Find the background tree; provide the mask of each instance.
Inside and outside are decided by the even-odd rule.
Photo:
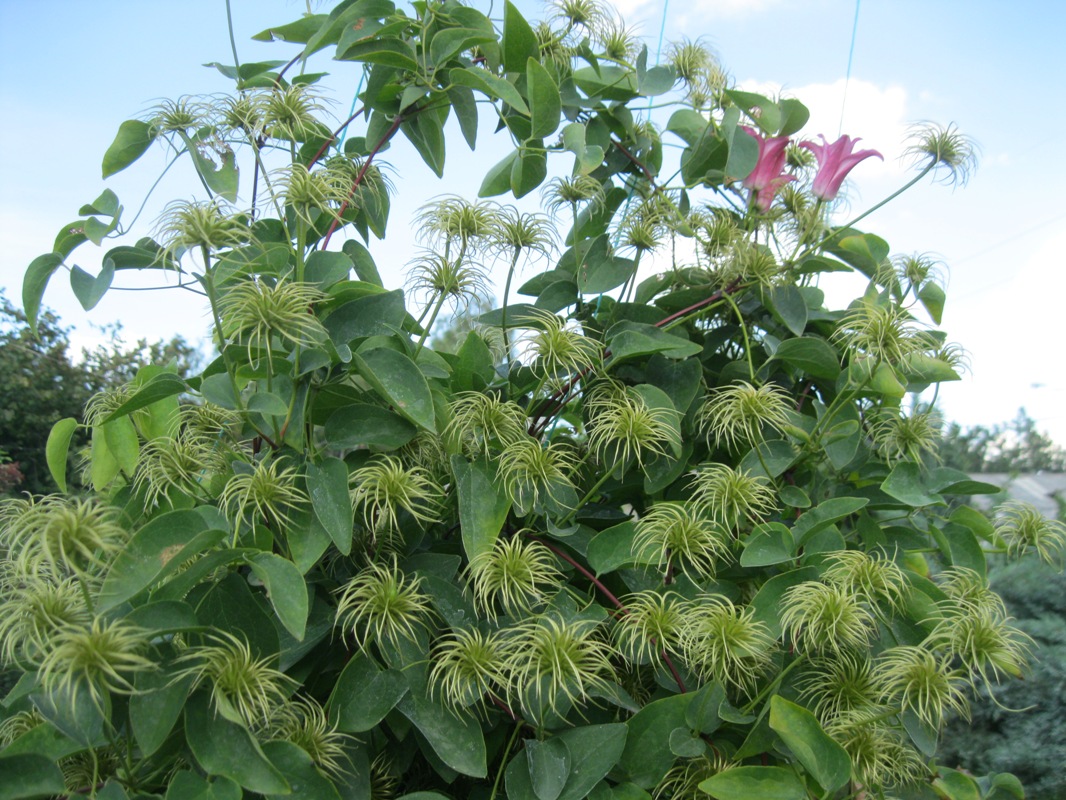
[[[111,325],[101,329],[110,341],[91,350],[83,349],[79,359],[70,342],[70,332],[53,312],[45,311],[39,317],[37,338],[31,333],[24,313],[0,294],[0,447],[10,460],[5,475],[16,465],[22,476],[21,481],[4,481],[8,491],[26,491],[36,494],[57,489],[45,463],[45,445],[51,426],[60,418],[73,417],[81,420],[85,404],[95,393],[122,385],[131,380],[140,366],[147,363],[167,364],[173,361],[182,375],[195,368],[201,358],[198,350],[181,338],[150,343],[143,339],[130,346],[123,343],[121,325]],[[72,453],[85,443],[82,437],[73,441]]]
[[[964,427],[952,421],[944,430],[942,443],[938,451],[944,465],[972,473],[1018,473],[1042,471],[1059,472],[1066,470],[1066,451],[1048,436],[1037,429],[1037,422],[1029,417],[1025,409],[1020,408],[1014,420],[989,427],[982,425]]]

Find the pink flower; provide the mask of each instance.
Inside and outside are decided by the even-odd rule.
[[[831,144],[826,141],[824,135],[819,134],[822,144],[809,141],[802,142],[800,146],[809,150],[816,156],[819,166],[812,188],[812,192],[816,198],[825,201],[832,201],[839,192],[842,183],[852,169],[865,159],[874,156],[883,160],[883,156],[875,150],[861,150],[854,153],[854,147],[861,139],[852,139],[846,135]]]
[[[770,207],[775,194],[784,184],[797,179],[791,175],[783,174],[787,155],[786,150],[789,140],[787,136],[765,138],[750,127],[742,126],[742,130],[757,140],[759,149],[757,163],[750,175],[742,181],[743,185],[753,191],[753,198],[756,206],[765,213]]]

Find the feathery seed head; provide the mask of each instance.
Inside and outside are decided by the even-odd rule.
[[[233,526],[235,541],[245,520],[253,524],[259,521],[264,521],[273,526],[287,526],[292,524],[291,510],[308,502],[307,493],[297,485],[297,469],[293,466],[282,468],[281,460],[263,461],[255,463],[248,472],[242,471],[235,474],[228,480],[219,498],[219,505]]]
[[[578,465],[569,447],[558,444],[549,444],[545,446],[531,437],[525,437],[508,446],[499,462],[498,475],[521,517],[531,512],[558,514],[569,510],[565,499],[574,492],[571,476]]]
[[[227,336],[245,340],[251,362],[256,351],[270,351],[275,338],[287,342],[293,347],[310,347],[328,338],[325,329],[313,312],[314,305],[326,299],[326,295],[312,285],[282,279],[273,284],[260,280],[244,280],[225,292],[219,302],[219,310]]]
[[[863,300],[849,310],[839,322],[837,329],[831,337],[854,357],[863,356],[893,364],[898,364],[909,356],[935,348],[937,343],[905,309],[895,305]]]
[[[698,421],[706,436],[710,447],[712,436],[715,448],[724,444],[732,450],[754,445],[764,440],[763,430],[767,427],[779,431],[789,424],[789,404],[788,395],[776,385],[767,384],[758,388],[744,381],[716,389],[708,396],[698,414]]]
[[[279,738],[294,743],[311,757],[312,761],[321,772],[332,778],[342,778],[350,765],[346,747],[355,737],[338,731],[336,725],[330,723],[326,713],[320,704],[311,697],[299,697],[287,701],[277,710],[272,738]]]
[[[587,204],[595,208],[600,206],[605,200],[605,188],[599,180],[587,175],[581,175],[572,177],[560,177],[552,179],[547,185],[544,191],[544,198],[546,206],[551,214],[555,215],[562,209],[571,210],[579,205]]]
[[[883,707],[879,705],[881,688],[875,680],[872,664],[865,653],[839,651],[824,656],[814,657],[797,683],[801,698],[824,725],[843,717],[849,717],[856,713],[882,711]]]
[[[425,471],[418,467],[407,467],[397,456],[382,454],[373,457],[362,467],[354,471],[349,477],[350,495],[356,509],[362,511],[364,525],[373,534],[383,534],[389,537],[399,532],[399,514],[406,511],[420,526],[435,522],[444,493]]]
[[[727,686],[731,686],[746,694],[750,693],[770,664],[775,644],[765,624],[755,619],[751,608],[739,608],[725,597],[704,595],[689,603],[685,611],[681,642],[683,657],[689,668],[704,680],[716,680]]]
[[[452,418],[444,432],[444,439],[453,447],[469,455],[489,455],[492,451],[505,449],[521,441],[525,434],[526,415],[523,409],[511,401],[502,400],[498,395],[478,392],[462,392],[455,395],[450,405]]]
[[[409,277],[412,291],[423,298],[426,303],[434,303],[449,299],[458,307],[467,306],[479,299],[488,296],[488,276],[481,267],[466,260],[451,260],[443,255],[427,250],[417,259]]]
[[[855,651],[867,649],[877,621],[858,593],[841,586],[821,583],[816,581],[806,581],[790,588],[785,594],[782,603],[781,624],[800,652],[820,654],[828,652],[837,653],[849,650]]]
[[[558,589],[562,576],[555,564],[555,559],[550,550],[538,542],[527,539],[520,532],[514,536],[498,538],[491,549],[478,554],[470,562],[468,572],[476,603],[491,617],[495,617],[497,606],[507,615],[514,617],[529,613],[531,609],[543,603],[549,595]]]
[[[180,258],[185,251],[193,249],[205,249],[212,252],[238,247],[249,242],[252,236],[246,217],[224,213],[218,199],[210,201],[200,202],[180,200],[169,203],[157,223],[155,234],[162,244],[163,251],[168,258]]]
[[[763,521],[775,508],[773,491],[768,481],[762,477],[718,463],[701,464],[692,482],[693,490],[693,501],[702,513],[735,532],[745,525]]]
[[[265,96],[262,107],[263,121],[263,129],[267,135],[277,139],[300,142],[305,141],[311,136],[325,130],[316,115],[325,108],[310,86],[295,84],[287,86],[276,86]]]
[[[521,337],[519,346],[525,358],[532,361],[532,366],[538,375],[550,378],[563,378],[595,368],[601,360],[603,349],[602,343],[584,335],[577,327],[552,312],[536,309],[524,324],[527,330]]]
[[[388,564],[372,564],[356,575],[340,590],[336,615],[337,625],[351,634],[356,643],[362,647],[372,642],[386,641],[396,646],[401,639],[416,641],[420,629],[425,630],[433,616],[430,600],[421,590],[421,577],[405,575],[394,560]]]
[[[860,550],[841,550],[826,555],[822,576],[822,580],[847,592],[857,594],[859,598],[872,605],[881,600],[896,608],[901,608],[908,590],[906,579],[902,571],[896,563],[887,558],[876,556]]]
[[[826,732],[841,745],[850,758],[854,784],[868,789],[880,795],[887,790],[916,783],[927,776],[929,770],[920,754],[905,740],[901,732],[872,717],[867,711],[837,718],[827,725]]]
[[[639,393],[620,383],[605,381],[590,391],[586,404],[588,412],[589,445],[596,457],[610,469],[624,472],[633,461],[642,466],[646,458],[660,456],[680,446],[676,412],[673,408],[650,407]]]
[[[277,708],[284,705],[295,686],[295,681],[273,667],[269,657],[257,658],[246,640],[225,631],[217,631],[209,636],[206,643],[189,648],[181,657],[180,662],[189,664],[178,674],[194,678],[194,686],[209,683],[212,701],[216,712],[232,722],[255,729],[269,727]]]
[[[628,596],[622,601],[629,612],[618,617],[614,629],[615,641],[619,651],[627,660],[640,664],[650,661],[654,663],[657,656],[663,652],[677,652],[685,625],[686,601],[676,592],[668,591],[662,592],[646,590]]]
[[[971,138],[959,132],[957,126],[952,123],[945,127],[930,123],[919,123],[912,127],[909,137],[913,143],[904,150],[904,155],[912,158],[917,166],[924,168],[931,166],[940,171],[941,180],[952,185],[965,185],[976,168],[978,159],[978,147]]]
[[[969,707],[962,689],[969,684],[962,675],[951,667],[950,658],[938,657],[928,650],[915,646],[898,646],[885,651],[880,657],[875,669],[875,679],[882,688],[881,700],[903,711],[912,710],[923,722],[938,730],[947,715],[955,713],[969,719]]]
[[[719,523],[701,514],[692,504],[676,502],[660,502],[652,506],[636,523],[636,535],[633,542],[633,551],[643,558],[654,557],[661,568],[677,565],[684,571],[692,570],[696,577],[713,577],[719,563],[729,560],[731,540],[729,532]]]
[[[890,461],[907,460],[921,463],[924,455],[928,455],[939,462],[938,448],[941,437],[938,417],[929,408],[908,414],[901,414],[893,410],[886,410],[879,414],[871,428],[871,435],[879,451]]]
[[[1066,524],[1060,521],[1047,518],[1032,505],[1018,501],[1011,501],[1000,506],[996,519],[995,530],[998,537],[1006,544],[1008,557],[1018,558],[1029,552],[1034,552],[1043,561],[1050,564],[1059,563],[1066,548]]]
[[[429,675],[433,696],[438,696],[449,706],[458,710],[484,700],[485,696],[506,689],[504,641],[499,632],[485,634],[477,629],[455,628],[435,645],[432,661],[433,665]]]

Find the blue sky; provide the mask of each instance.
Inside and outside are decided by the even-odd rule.
[[[925,183],[864,221],[864,228],[887,238],[895,253],[932,252],[944,261],[950,278],[943,328],[972,353],[973,373],[940,393],[947,415],[968,425],[1009,420],[1021,405],[1061,442],[1066,442],[1066,382],[1062,312],[1066,286],[1066,206],[1061,199],[1066,180],[1066,69],[1060,55],[1066,3],[1023,0],[1010,4],[985,0],[861,0],[842,130],[886,154],[885,162],[865,161],[855,172],[847,194],[854,213],[872,205],[906,181],[911,173],[898,159],[908,125],[924,119],[956,124],[981,145],[981,165],[966,188]],[[33,257],[49,250],[56,232],[107,185],[119,195],[129,220],[164,161],[158,150],[104,184],[99,162],[122,120],[140,116],[160,98],[227,91],[229,83],[203,62],[232,63],[223,0],[185,0],[167,3],[142,0],[55,0],[49,3],[0,0],[0,59],[6,79],[0,87],[0,286],[12,300],[19,299],[22,272]],[[850,0],[671,0],[666,13],[665,41],[701,37],[713,47],[738,85],[796,96],[813,110],[805,135],[836,137],[857,3]],[[62,275],[57,275],[45,298],[77,332],[77,341],[93,342],[92,324],[121,319],[129,337],[204,336],[208,322],[196,296],[172,292],[112,292],[89,314],[79,307]],[[391,225],[400,242],[373,251],[393,286],[402,282],[408,224],[418,204],[447,191],[475,195],[479,175],[505,151],[486,128],[476,157],[455,136],[444,181],[439,181],[403,146],[388,153],[395,181],[418,196],[394,205]],[[241,61],[284,59],[296,53],[292,46],[251,42],[253,32],[298,18],[306,4],[292,0],[231,0]],[[663,0],[623,0],[615,5],[656,51],[663,11]],[[358,75],[352,64],[323,64],[336,74],[333,113],[346,117]],[[161,199],[196,193],[190,173],[174,171],[156,192]],[[84,245],[72,260],[95,273],[103,250]],[[151,202],[133,236],[145,235],[161,205]],[[517,3],[531,19],[546,14],[537,3]]]

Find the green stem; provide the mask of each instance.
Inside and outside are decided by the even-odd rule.
[[[432,313],[428,322],[423,328],[423,332],[416,347],[415,354],[416,359],[418,354],[424,346],[437,317],[447,297],[447,293],[441,292],[440,296],[433,308]]]
[[[226,0],[225,4],[226,6],[227,24],[232,53],[233,54],[235,70],[239,72],[240,64],[235,39],[230,0]]]
[[[518,737],[525,723],[520,720],[516,725],[501,758],[500,767],[494,780],[492,791],[488,800],[495,800],[498,793],[500,782],[502,778],[508,762],[507,757],[513,748]]]
[[[559,528],[563,527],[573,519],[581,508],[594,497],[599,490],[611,477],[611,471],[605,471],[593,486],[571,511],[559,522]]]
[[[725,294],[724,298],[732,308],[737,317],[743,335],[745,346],[745,355],[748,363],[750,380],[755,381],[755,373],[751,353],[751,345],[743,315],[733,299],[729,294]]]
[[[507,346],[508,360],[510,360],[510,345],[507,327],[507,315],[509,300],[509,293],[513,276],[517,265],[521,250],[521,246],[516,246],[514,254],[506,278],[501,311],[501,328],[505,346]]]
[[[763,701],[769,694],[777,689],[790,671],[799,664],[806,660],[805,656],[800,655],[781,671],[759,694],[759,695],[744,708],[744,713],[749,713]],[[759,716],[759,720],[764,716],[769,709],[767,705]]]

